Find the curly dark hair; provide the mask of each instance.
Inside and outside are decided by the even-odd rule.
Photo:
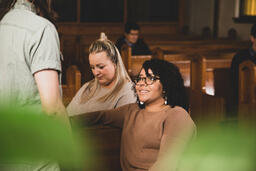
[[[154,75],[160,77],[160,81],[163,87],[164,94],[167,98],[167,103],[172,107],[179,106],[183,108],[187,111],[189,111],[188,95],[184,85],[184,81],[181,75],[178,67],[172,63],[169,62],[164,60],[158,59],[152,59],[144,62],[141,69],[145,70],[147,76],[150,76],[149,72],[148,74],[148,69],[151,69]],[[144,106],[139,103],[138,103],[140,108],[144,108]]]
[[[33,0],[33,3],[35,6],[37,14],[47,19],[53,23],[56,27],[56,20],[58,16],[56,12],[55,12],[52,7],[54,1],[50,0]],[[6,13],[14,6],[17,0],[0,0],[0,21]]]

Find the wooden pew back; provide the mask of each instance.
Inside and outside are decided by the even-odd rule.
[[[240,123],[245,123],[246,121],[246,125],[251,126],[255,126],[256,120],[256,66],[253,62],[248,60],[240,64],[239,69],[239,96],[238,115],[238,119]]]
[[[190,89],[189,94],[190,109],[190,113],[192,118],[196,123],[196,124],[207,123],[217,124],[225,120],[225,112],[226,110],[224,98],[215,96],[209,95],[198,90],[196,90]]]
[[[179,53],[194,52],[194,53],[198,52],[217,51],[221,50],[223,51],[230,52],[234,52],[240,49],[249,48],[250,46],[250,42],[248,41],[244,41],[224,40],[194,40],[176,41],[171,40],[169,41],[159,41],[153,42],[149,44],[150,49],[152,50],[156,48],[160,48],[165,51],[175,53]]]
[[[99,125],[95,125],[97,126],[83,127],[79,130],[85,139],[84,138],[84,142],[89,140],[86,138],[90,138],[90,142],[92,142],[92,144],[91,151],[93,155],[92,158],[94,159],[95,163],[91,166],[90,170],[97,171],[122,171],[120,163],[120,156],[121,134],[122,129],[107,126]],[[88,155],[86,150],[84,155]]]
[[[78,66],[72,65],[69,67],[68,68],[66,74],[66,84],[64,85],[62,85],[63,97],[64,105],[67,105],[72,99],[75,95],[77,91],[81,88],[81,74],[77,67]]]

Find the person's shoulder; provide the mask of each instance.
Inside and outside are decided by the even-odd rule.
[[[232,59],[232,63],[238,63],[242,62],[242,61],[247,59],[250,55],[249,49],[242,49],[240,50],[236,53]]]
[[[143,38],[138,38],[137,42],[135,43],[142,44],[146,44]]]
[[[186,127],[192,130],[196,130],[196,126],[194,122],[187,111],[183,108],[179,106],[176,106],[172,108],[171,107],[168,114],[165,120],[166,123],[169,124],[179,125],[183,127],[185,126]]]
[[[83,91],[88,88],[89,85],[93,83],[92,81],[93,80],[89,81],[83,84],[81,88],[80,87],[79,91]],[[92,88],[91,86],[90,88]]]
[[[123,42],[124,42],[125,38],[125,36],[123,35],[121,36],[117,39],[116,44]]]
[[[132,81],[126,81],[124,84],[122,89],[127,90],[133,90],[134,84]]]
[[[121,90],[121,94],[125,94],[123,95],[127,94],[130,94],[134,95],[135,91],[134,90],[134,83],[131,81],[126,81],[123,86]]]
[[[249,55],[250,54],[249,49],[242,49],[240,50],[236,53],[234,57],[240,56]]]
[[[168,112],[167,119],[175,120],[179,121],[178,120],[188,121],[189,122],[193,122],[193,121],[188,112],[183,108],[179,106],[177,106],[173,107],[172,108],[170,107],[168,111],[166,112]]]
[[[37,15],[32,16],[34,17],[34,22],[37,23],[37,26],[33,27],[37,30],[34,31],[39,30],[44,30],[48,29],[53,32],[57,33],[56,27],[55,27],[53,23],[52,23],[48,20],[47,19]]]
[[[124,104],[136,102],[136,97],[134,89],[134,86],[132,81],[126,81],[123,85],[117,96],[119,97],[117,98],[123,102],[121,103],[125,103]]]
[[[9,16],[8,20],[9,22],[13,22],[18,26],[23,27],[21,28],[26,28],[31,31],[34,32],[36,32],[43,29],[48,28],[55,31],[56,29],[54,25],[48,20],[30,11],[26,10],[14,9],[15,10],[11,10],[8,14]]]
[[[188,112],[183,108],[179,106],[174,106],[176,107],[170,107],[168,111],[169,112],[173,115],[182,116],[180,115],[189,116]]]

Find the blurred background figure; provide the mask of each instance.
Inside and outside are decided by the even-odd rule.
[[[210,27],[206,26],[207,27],[203,27],[202,30],[201,34],[201,38],[207,40],[207,39],[211,39],[212,37],[212,33]]]
[[[237,115],[238,105],[238,101],[239,99],[238,94],[238,90],[239,82],[238,84],[239,78],[239,65],[243,62],[247,60],[249,60],[256,64],[256,24],[254,24],[251,28],[250,38],[251,42],[252,43],[250,48],[241,50],[236,53],[232,60],[231,67],[231,73],[232,85],[233,85],[232,89],[233,93],[232,92],[233,98],[231,99],[233,99],[230,111],[236,116]]]
[[[15,107],[28,107],[36,109],[37,113],[43,111],[50,115],[54,115],[56,116],[69,126],[69,121],[66,115],[65,107],[62,102],[60,90],[60,79],[61,67],[59,41],[58,34],[54,25],[56,15],[52,8],[51,0],[1,0],[0,3],[0,59],[0,103],[4,103],[4,105]],[[12,163],[13,168],[20,168],[16,170],[59,170],[59,167],[57,163],[40,161],[36,164],[32,164],[29,160],[22,163]]]
[[[2,75],[0,78],[0,98],[2,102],[9,103],[13,105],[36,107],[42,108],[46,113],[61,115],[65,117],[65,109],[62,103],[60,91],[60,79],[61,67],[59,41],[58,34],[54,25],[55,14],[51,6],[51,1],[41,0],[34,0],[31,2],[28,0],[1,0],[0,20],[1,18],[0,27],[0,44],[1,42],[0,53],[1,58],[0,67],[0,74]]]
[[[125,25],[125,31],[124,35],[117,40],[116,45],[120,52],[121,50],[123,45],[127,45],[131,47],[132,49],[132,55],[147,55],[151,54],[151,50],[150,52],[148,45],[142,40],[144,39],[139,38],[140,30],[140,28],[138,24],[133,22],[127,22]]]
[[[136,96],[132,89],[133,88],[133,84],[123,64],[122,59],[118,50],[114,44],[109,40],[107,38],[103,32],[100,39],[93,42],[89,49],[89,61],[92,72],[94,76],[94,79],[84,84],[75,96],[70,103],[67,108],[68,114],[71,116],[79,114],[84,113],[101,110],[110,109],[116,108],[126,104],[133,103],[136,101]]]
[[[234,28],[230,28],[228,31],[228,35],[227,38],[231,40],[237,40],[237,32]]]

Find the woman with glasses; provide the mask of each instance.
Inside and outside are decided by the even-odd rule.
[[[72,118],[73,121],[78,121],[84,124],[93,124],[102,123],[122,128],[121,153],[120,159],[123,171],[133,171],[148,170],[152,171],[159,170],[163,171],[166,170],[171,171],[176,169],[178,160],[182,152],[191,138],[195,135],[196,127],[188,112],[189,105],[182,77],[177,67],[173,64],[163,60],[155,59],[144,62],[139,75],[135,81],[135,88],[138,99],[138,104],[129,104],[119,108],[111,110],[89,113]],[[163,163],[163,161],[167,161],[169,163]]]

